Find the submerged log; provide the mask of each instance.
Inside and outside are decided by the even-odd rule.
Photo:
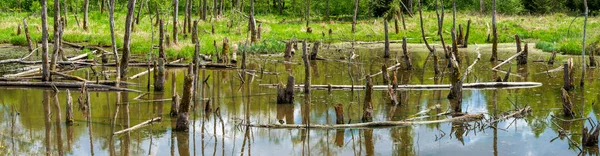
[[[463,89],[470,90],[498,89],[509,89],[526,88],[530,88],[542,86],[542,83],[534,82],[482,82],[480,83],[463,83]],[[452,84],[439,84],[437,85],[397,85],[397,90],[450,90]],[[366,86],[356,85],[311,85],[311,89],[316,90],[329,90],[327,89],[336,90],[364,90]],[[388,85],[377,85],[373,86],[373,90],[387,90]],[[259,86],[262,86],[274,88],[278,86],[278,84],[259,84]],[[304,88],[304,85],[299,84],[294,86],[296,88]]]
[[[440,120],[426,121],[379,121],[362,123],[344,124],[329,125],[315,124],[309,124],[311,125],[305,124],[244,124],[251,127],[263,128],[298,129],[312,128],[327,129],[338,129],[361,128],[385,128],[399,126],[406,126],[428,124],[432,124],[448,122],[457,122],[455,123],[478,121],[484,118],[484,114],[468,114],[462,116]]]
[[[64,88],[68,88],[77,89],[84,87],[84,83],[80,82],[35,82],[13,81],[0,81],[0,86],[9,87],[30,88],[53,88],[54,86],[60,89]],[[87,89],[91,90],[102,91],[113,91],[134,92],[141,92],[141,91],[125,88],[120,88],[106,85],[92,84],[86,84]]]
[[[294,77],[290,75],[287,80],[287,84],[284,88],[283,85],[278,85],[277,99],[277,103],[280,104],[289,104],[293,103],[294,99],[294,93],[295,79]]]
[[[116,135],[128,132],[142,127],[146,126],[155,122],[159,122],[161,121],[161,117],[158,117],[148,120],[136,125],[126,129],[112,133],[114,134],[112,135]]]
[[[519,56],[525,52],[523,51],[520,52],[510,57],[501,63],[492,68],[492,70],[496,69],[501,66],[507,63],[513,59]]]
[[[344,124],[343,106],[343,104],[336,104],[334,108],[335,108],[336,114],[336,124]]]

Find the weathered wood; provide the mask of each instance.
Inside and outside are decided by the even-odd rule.
[[[14,63],[18,63],[23,61],[24,60],[28,58],[36,51],[37,51],[38,48],[35,49],[30,52],[30,53],[23,57],[18,59],[12,59],[0,60],[0,64]]]
[[[526,88],[538,87],[542,85],[542,83],[532,82],[483,82],[479,83],[463,83],[463,89],[470,90],[496,89]],[[426,85],[415,85],[401,84],[396,86],[398,90],[448,90],[451,88],[451,84]],[[318,90],[325,90],[329,89],[336,90],[352,90],[350,89],[359,90],[364,90],[366,86],[356,85],[330,85],[332,86],[326,85],[311,85],[311,89]],[[372,87],[375,90],[387,90],[388,85],[377,85]],[[272,88],[276,88],[279,84],[259,84],[259,86],[269,87]],[[299,84],[294,86],[296,88],[304,88],[304,85]]]
[[[372,122],[373,120],[373,114],[372,116],[373,111],[372,96],[373,88],[373,84],[372,79],[371,77],[367,75],[366,78],[366,84],[365,97],[363,105],[363,112],[362,121],[365,122]]]
[[[462,100],[463,80],[462,78],[461,80],[461,76],[463,76],[460,71],[460,67],[458,63],[454,54],[453,53],[450,60],[452,63],[450,64],[452,64],[450,68],[451,72],[450,78],[451,86],[450,92],[447,97],[449,99],[454,101],[453,105],[451,109],[455,112],[462,112],[462,104],[461,106]]]
[[[406,37],[403,37],[402,45],[403,55],[404,55],[403,57],[405,61],[404,60],[405,64],[405,68],[408,70],[412,70],[413,68],[409,53],[408,54],[407,46]]]
[[[0,81],[0,86],[9,87],[30,88],[52,88],[55,86],[58,88],[73,88],[75,89],[82,88],[83,84],[84,83],[78,82],[33,82],[13,81]],[[87,88],[94,90],[103,91],[101,90],[110,91],[115,91],[136,92],[142,92],[140,91],[131,89],[123,88],[119,88],[111,86],[95,84],[86,84]]]
[[[564,83],[563,88],[568,91],[572,90],[574,87],[573,83],[574,81],[574,77],[573,79],[574,74],[573,73],[573,60],[571,57],[563,66],[563,77]]]
[[[429,51],[432,52],[433,50],[433,49],[429,44],[426,38],[425,33],[424,26],[422,25],[424,25],[422,13],[422,4],[421,0],[418,1],[419,9],[419,13],[421,33],[422,38],[424,43]]]
[[[260,128],[289,129],[303,129],[307,128],[332,129],[341,129],[364,128],[386,128],[398,126],[406,126],[428,124],[432,124],[448,122],[457,122],[455,123],[478,121],[484,118],[484,114],[468,114],[462,116],[440,120],[426,121],[379,121],[362,123],[344,124],[329,125],[315,124],[309,124],[311,125],[305,124],[244,124],[247,126]]]
[[[172,31],[173,43],[176,44],[178,43],[178,20],[179,4],[179,0],[173,0],[173,19],[172,24],[173,28]]]
[[[116,135],[129,132],[136,129],[146,126],[155,122],[160,122],[162,118],[161,117],[158,117],[148,120],[136,125],[126,129],[118,131],[113,133],[113,135]]]
[[[164,51],[164,45],[163,47],[164,39],[164,21],[160,19],[159,30],[159,54],[158,54],[156,70],[157,71],[154,83],[154,90],[160,92],[164,90],[165,76],[165,67],[166,55]],[[148,70],[149,74],[150,70]]]
[[[304,92],[305,93],[310,94],[311,77],[310,66],[310,61],[308,53],[306,40],[304,40],[303,43],[303,59],[305,70],[305,80],[304,87],[305,85]]]
[[[548,61],[549,66],[550,65],[553,65],[555,61],[556,53],[558,53],[554,50],[553,52],[552,50],[552,54]]]
[[[27,22],[26,18],[23,19],[24,30],[27,42],[29,52],[30,51],[34,51],[33,48],[33,44],[30,36]]]
[[[74,120],[73,111],[73,107],[72,102],[73,104],[73,99],[72,99],[70,91],[67,88],[66,103],[66,121],[67,125],[71,126]]]
[[[312,60],[317,60],[319,49],[320,43],[319,41],[315,41],[317,42],[313,43],[312,48],[311,46],[312,50],[309,57],[311,61]]]
[[[497,60],[498,42],[498,37],[496,19],[496,0],[492,0],[492,31],[493,35],[492,44],[492,55],[490,59],[491,62],[493,62]]]
[[[51,72],[52,75],[56,75],[70,79],[71,79],[83,82],[87,82],[88,80],[85,79],[80,77],[66,74],[58,72],[52,71]]]
[[[262,37],[262,23],[259,23],[257,29],[257,40],[260,41]]]
[[[597,123],[595,127],[592,125],[591,129],[588,130],[587,126],[586,128],[585,126],[582,130],[582,145],[588,147],[597,147],[598,143],[598,138],[600,134],[600,129],[598,126],[598,124]]]
[[[503,116],[497,119],[493,120],[489,122],[488,123],[488,124],[492,123],[496,123],[500,121],[515,117],[522,117],[528,113],[531,112],[532,108],[529,106],[525,106],[527,107],[514,111],[513,113],[506,115]]]
[[[125,30],[123,42],[123,51],[120,63],[120,71],[121,79],[127,78],[126,77],[128,71],[128,68],[129,58],[131,50],[130,43],[131,45],[131,34],[133,23],[133,17],[135,6],[136,0],[129,0],[128,2],[127,9],[128,11],[126,17]]]
[[[461,24],[459,24],[458,27],[457,42],[457,44],[462,46],[464,39],[464,37],[463,28]]]
[[[387,70],[387,65],[385,64],[383,64],[381,68],[382,75],[383,81],[384,84],[388,84],[389,80],[389,76]]]
[[[437,49],[433,48],[433,52],[432,53],[433,57],[434,73],[436,76],[442,73],[441,72],[439,69],[439,60],[437,55],[436,54],[436,50]]]
[[[464,38],[463,45],[462,47],[467,48],[468,46],[468,41],[470,33],[470,28],[471,22],[470,18],[467,23],[466,34]]]
[[[520,52],[512,56],[505,60],[501,63],[492,68],[492,69],[496,69],[501,66],[507,63],[513,59],[517,58],[519,56],[525,52],[523,51]]]
[[[352,20],[352,31],[350,31],[354,34],[356,31],[357,18],[358,14],[359,2],[359,0],[355,0],[354,12]]]
[[[183,89],[183,94],[180,105],[176,124],[175,131],[188,131],[189,127],[189,113],[192,96],[193,76],[194,78],[193,73],[187,73],[189,74],[185,77]],[[191,64],[189,68],[193,68],[193,64],[192,66]]]
[[[569,95],[568,91],[563,88],[561,88],[561,97],[563,104],[563,112],[565,116],[569,117],[573,117],[575,116],[575,112],[573,103],[570,96]]]
[[[294,55],[295,49],[294,50],[293,45],[295,41],[296,40],[291,40],[287,42],[286,41],[286,46],[284,54],[284,58],[290,58]]]
[[[384,37],[385,41],[384,46],[384,54],[383,58],[390,58],[390,50],[388,28],[388,23],[386,19],[384,19]]]
[[[335,108],[336,116],[336,124],[344,124],[343,106],[343,104],[337,104],[333,107]]]
[[[288,76],[287,83],[285,87],[282,85],[278,85],[277,99],[277,103],[280,104],[292,104],[294,100],[294,93],[295,79],[292,75]]]
[[[179,102],[179,95],[175,93],[174,97],[173,95],[171,102],[172,100],[170,115],[172,117],[176,117],[178,116]]]
[[[41,0],[41,4],[42,8],[41,10],[42,26],[42,40],[41,38],[42,44],[42,62],[43,62],[41,67],[42,71],[42,80],[43,82],[51,80],[50,79],[49,65],[48,54],[48,37],[47,18],[47,0]]]

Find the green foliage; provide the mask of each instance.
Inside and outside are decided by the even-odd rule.
[[[558,51],[564,54],[576,55],[580,55],[581,53],[582,48],[581,45],[581,41],[579,40],[567,40],[558,44]]]
[[[545,52],[551,52],[556,50],[557,49],[554,44],[549,42],[543,41],[540,41],[536,42],[536,48],[539,49],[540,49]]]

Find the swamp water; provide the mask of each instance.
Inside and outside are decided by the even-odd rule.
[[[335,124],[335,104],[344,104],[345,122],[357,123],[361,121],[365,91],[360,90],[328,91],[314,89],[308,98],[297,89],[294,104],[276,104],[276,89],[258,85],[284,83],[287,79],[286,69],[290,69],[299,85],[304,82],[304,67],[298,51],[293,59],[294,64],[284,64],[282,56],[250,55],[247,67],[258,71],[253,76],[239,70],[200,70],[199,78],[208,80],[198,88],[205,88],[195,97],[197,101],[193,107],[189,132],[172,132],[176,118],[169,117],[173,84],[178,95],[182,95],[184,68],[169,68],[166,73],[165,92],[160,93],[147,91],[147,75],[127,82],[137,83],[127,87],[149,93],[90,92],[91,107],[89,112],[79,110],[79,90],[70,90],[74,105],[75,123],[71,126],[65,125],[66,90],[62,90],[57,94],[60,111],[56,107],[54,93],[50,90],[0,87],[0,155],[308,155],[418,155],[577,155],[581,150],[570,143],[569,138],[581,145],[581,130],[584,125],[590,127],[587,121],[564,121],[553,119],[552,115],[563,118],[561,97],[562,71],[547,73],[543,72],[562,66],[564,59],[571,56],[559,56],[554,66],[535,60],[547,60],[549,54],[535,51],[529,53],[529,64],[524,66],[510,65],[513,75],[509,78],[511,82],[541,82],[543,86],[523,89],[464,90],[462,108],[466,114],[486,113],[486,118],[504,115],[518,107],[532,106],[533,111],[528,115],[520,119],[511,118],[483,128],[481,122],[459,123],[441,123],[387,128],[325,129],[284,129],[250,128],[239,124],[246,121],[255,124],[300,124],[308,122],[315,124]],[[357,49],[357,64],[327,61],[312,61],[311,68],[313,85],[365,85],[364,75],[380,72],[383,62],[390,66],[396,64],[394,59],[387,60],[382,58],[382,49],[365,46]],[[442,109],[427,113],[430,117],[415,121],[441,120],[449,117],[435,115],[448,111],[450,103],[446,98],[449,90],[401,90],[398,97],[401,104],[397,106],[391,105],[384,90],[373,92],[374,121],[406,120],[424,109],[440,104]],[[410,45],[411,57],[414,67],[410,72],[399,68],[397,78],[399,84],[435,84],[433,62],[421,45]],[[598,91],[600,84],[595,77],[597,69],[587,69],[585,90],[579,87],[572,91],[578,117],[585,116],[596,122],[600,111],[600,105],[594,105],[600,98]],[[492,82],[496,76],[504,77],[504,73],[490,71],[494,65],[488,61],[490,57],[490,45],[481,45],[482,57],[464,83]],[[155,117],[162,117],[162,121],[130,132],[113,136],[112,133],[130,127]],[[475,45],[461,51],[463,55],[461,65],[463,70],[476,59]],[[320,56],[333,59],[350,56],[349,49],[337,50],[321,51]],[[503,43],[499,58],[505,59],[516,53],[513,45]],[[446,62],[439,51],[441,69],[445,75],[438,84],[449,84],[448,69],[444,70]],[[581,68],[578,55],[575,62],[576,84],[580,81]],[[87,67],[69,74],[84,77]],[[128,77],[147,69],[141,68],[131,68]],[[383,85],[381,75],[373,78],[375,85]],[[584,152],[598,153],[597,148],[583,148]],[[394,44],[391,57],[400,49]],[[213,113],[205,113],[207,102]],[[507,71],[509,64],[500,68]],[[102,71],[102,67],[96,67],[95,71]],[[115,70],[106,66],[106,70]],[[259,72],[264,68],[265,74]]]

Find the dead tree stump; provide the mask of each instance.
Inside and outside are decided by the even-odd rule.
[[[310,65],[310,61],[307,50],[307,44],[305,39],[303,42],[303,58],[305,70],[305,76],[304,93],[310,94],[311,78]]]
[[[189,128],[189,115],[190,105],[192,97],[192,93],[193,77],[193,73],[189,72],[187,73],[189,74],[185,77],[183,89],[183,94],[180,105],[176,124],[175,131],[187,131]],[[189,68],[193,68],[193,64],[192,66],[191,64]]]
[[[172,97],[172,101],[170,115],[172,117],[177,117],[179,110],[178,112],[179,102],[179,96],[180,95],[176,94]]]
[[[407,44],[406,37],[403,37],[402,44],[402,48],[404,56],[403,57],[405,61],[405,68],[408,70],[412,70],[413,68],[410,58],[407,48]]]
[[[571,57],[563,66],[563,72],[564,84],[563,88],[568,91],[572,90],[574,88],[573,83],[574,79],[574,75],[572,69],[573,71],[573,62]]]
[[[292,75],[288,76],[287,83],[285,87],[284,86],[280,84],[278,87],[277,98],[277,103],[280,104],[292,104],[294,100],[294,93],[295,79]]]
[[[286,48],[284,54],[284,58],[291,58],[293,56],[295,49],[293,46],[294,41],[292,40],[290,40],[290,41],[286,43]]]
[[[595,58],[596,47],[592,47],[590,50],[590,55],[589,60],[590,62],[589,66],[591,67],[595,67],[597,66]]]
[[[344,124],[343,106],[343,104],[337,104],[335,105],[336,117],[336,124]]]
[[[159,92],[164,90],[165,74],[165,66],[166,56],[164,50],[163,42],[164,40],[163,35],[164,37],[164,21],[160,20],[159,32],[159,55],[157,59],[158,64],[155,71],[157,72],[154,83],[154,90]]]
[[[463,47],[466,48],[468,47],[468,42],[470,31],[470,27],[471,21],[469,18],[467,25],[466,31],[466,35],[465,35],[463,43]]]
[[[389,75],[387,71],[387,67],[388,68],[386,64],[383,64],[381,68],[382,75],[383,81],[383,83],[387,85],[389,81]]]
[[[457,42],[458,45],[462,45],[464,40],[464,35],[463,28],[461,24],[459,24],[458,27]]]
[[[257,40],[260,41],[262,36],[262,23],[259,23],[257,29]]]
[[[372,116],[373,110],[372,100],[373,84],[372,79],[368,74],[366,77],[366,82],[365,99],[363,105],[363,114],[362,121],[365,122],[372,122],[373,114]]]
[[[73,113],[73,107],[72,102],[73,104],[73,100],[72,98],[69,90],[67,88],[67,95],[66,100],[67,98],[66,109],[66,121],[67,125],[72,125],[74,120]]]
[[[523,65],[527,64],[528,52],[528,45],[526,42],[525,45],[523,49],[523,53],[516,58],[517,60],[517,64],[519,65]]]
[[[557,52],[554,50],[552,53],[551,57],[549,58],[548,63],[549,65],[553,65],[555,61],[555,59]]]
[[[28,46],[28,50],[29,52],[33,51],[33,44],[29,32],[27,22],[25,18],[23,20],[24,30]]]
[[[565,116],[570,117],[575,117],[574,106],[570,97],[568,91],[563,88],[561,90],[562,92],[561,97],[563,104],[563,111]]]
[[[312,60],[316,60],[318,55],[320,43],[319,41],[315,41],[317,42],[313,43],[312,50],[309,57],[311,61]]]
[[[598,144],[598,137],[600,133],[600,128],[596,127],[598,126],[596,123],[596,126],[592,126],[592,127],[589,131],[585,126],[582,130],[582,142],[583,146],[592,147],[596,147]]]
[[[434,46],[432,54],[433,56],[434,73],[436,76],[442,73],[440,71],[439,68],[439,59],[437,55],[436,54],[436,50]]]
[[[451,64],[452,64],[450,69],[451,71],[450,79],[451,83],[451,88],[450,92],[447,97],[447,98],[451,100],[455,100],[456,104],[454,104],[452,109],[456,112],[462,112],[461,104],[462,100],[462,82],[463,84],[461,77],[462,75],[460,71],[460,67],[458,63],[455,59],[455,56],[451,56]]]

